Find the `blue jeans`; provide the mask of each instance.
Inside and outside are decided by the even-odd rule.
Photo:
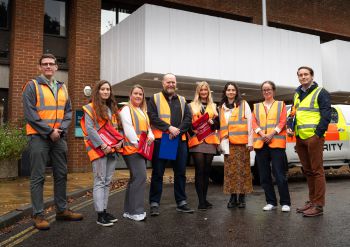
[[[272,168],[272,172],[275,178],[279,193],[280,197],[280,205],[291,205],[287,179],[286,175],[288,167],[286,154],[285,149],[281,148],[271,148],[265,144],[261,149],[255,149],[256,153],[256,159],[260,175],[260,181],[263,188],[265,192],[266,202],[275,206],[277,206],[277,201],[273,183],[271,175],[271,166]]]
[[[187,203],[186,200],[187,199],[185,191],[186,179],[186,175],[187,151],[187,143],[184,141],[180,141],[178,147],[176,160],[171,161],[174,173],[174,193],[176,202],[179,207]],[[156,138],[155,142],[152,163],[152,175],[150,189],[149,201],[152,206],[159,206],[161,198],[162,193],[163,177],[166,165],[169,160],[163,159],[159,159],[160,140]]]

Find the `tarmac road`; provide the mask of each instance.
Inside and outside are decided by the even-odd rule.
[[[295,213],[295,208],[303,203],[307,197],[307,187],[305,182],[290,182],[290,189],[292,201],[292,210],[289,214],[281,212],[280,207],[275,211],[263,212],[262,208],[265,204],[263,190],[259,187],[255,187],[255,192],[248,196],[246,209],[226,209],[228,196],[223,194],[221,185],[210,185],[208,200],[214,204],[213,208],[204,212],[197,211],[193,214],[186,214],[175,211],[172,185],[164,185],[160,217],[148,217],[145,222],[136,222],[122,218],[124,195],[124,191],[116,192],[110,197],[110,206],[112,213],[119,217],[119,221],[112,227],[102,227],[95,223],[96,218],[91,201],[82,201],[78,206],[80,212],[84,213],[85,219],[81,222],[53,222],[49,231],[36,231],[28,225],[22,227],[21,232],[11,233],[16,237],[6,236],[6,243],[2,237],[0,245],[7,246],[52,246],[135,246],[139,247],[148,246],[281,246],[350,246],[350,217],[349,213],[350,179],[330,179],[327,184],[327,205],[324,216],[312,218],[304,218],[299,214]],[[196,195],[193,184],[188,184],[187,189],[190,206],[197,207]]]

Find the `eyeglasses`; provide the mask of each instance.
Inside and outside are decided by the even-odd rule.
[[[271,89],[263,89],[262,92],[267,93],[267,92],[271,92],[273,90]]]
[[[56,65],[56,63],[41,63],[41,66],[44,67],[52,67]]]

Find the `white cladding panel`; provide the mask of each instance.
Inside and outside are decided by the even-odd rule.
[[[109,81],[113,84],[115,84],[135,76],[144,72],[145,42],[145,12],[143,8],[141,8],[107,32],[101,37],[101,79],[105,79]]]
[[[322,50],[322,62],[323,72],[324,86],[331,92],[350,92],[350,42],[336,40],[321,44]]]
[[[315,72],[315,80],[322,85],[321,56],[321,49],[319,37],[311,35],[236,21],[168,8],[150,5],[144,5],[122,22],[102,36],[101,73],[101,78],[109,80],[114,84],[136,76],[143,73],[163,74],[169,72],[183,76],[216,80],[245,82],[259,85],[263,80],[273,80],[280,86],[295,88],[299,84],[296,75],[296,71],[299,66],[306,65],[312,67]]]

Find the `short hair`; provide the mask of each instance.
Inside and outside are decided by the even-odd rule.
[[[314,77],[314,73],[313,69],[307,66],[302,66],[300,67],[299,67],[297,71],[297,75],[300,75],[298,73],[301,69],[305,69],[309,71],[312,77],[313,75]]]
[[[264,81],[261,85],[261,91],[263,87],[265,84],[268,84],[272,87],[273,91],[276,91],[276,86],[274,82],[270,81]]]
[[[55,56],[54,55],[49,53],[46,53],[42,55],[39,60],[39,65],[41,65],[42,60],[46,58],[50,58],[54,60],[55,64],[57,64],[57,60]]]
[[[176,79],[176,76],[172,73],[167,73],[163,75],[162,81],[164,81],[165,77],[169,75],[171,75],[175,77]]]

